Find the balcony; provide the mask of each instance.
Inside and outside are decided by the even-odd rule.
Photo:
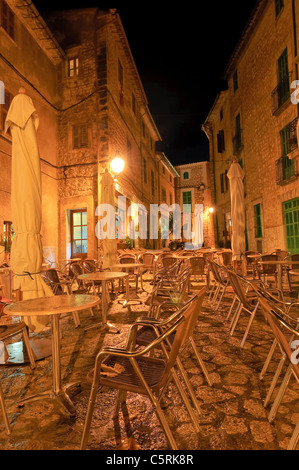
[[[287,127],[288,143],[288,147],[289,149],[288,154],[292,154],[294,151],[298,150],[297,130],[298,117],[296,117]]]
[[[282,186],[288,184],[294,181],[298,178],[298,174],[297,161],[291,159],[290,160],[288,156],[284,156],[282,157],[276,161],[276,184]]]
[[[291,74],[289,74],[289,77],[282,81],[278,83],[277,87],[273,90],[272,95],[272,111],[273,115],[276,115],[286,107],[290,101],[290,86]]]

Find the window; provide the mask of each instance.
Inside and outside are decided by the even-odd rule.
[[[289,127],[286,127],[281,130],[280,135],[281,135],[282,157],[281,163],[282,165],[282,173],[283,181],[285,181],[295,175],[295,169],[294,160],[290,159],[288,155],[290,151],[290,140],[291,136]]]
[[[88,147],[88,126],[86,125],[74,125],[73,128],[73,148],[76,149],[84,148]]]
[[[238,71],[236,70],[233,75],[233,87],[235,93],[239,87],[238,78]]]
[[[224,116],[223,107],[220,111],[220,121],[222,121]]]
[[[183,178],[185,180],[189,180],[190,176],[189,177],[189,173],[187,170],[185,173],[184,171]]]
[[[154,176],[154,172],[155,171],[151,170],[151,187],[152,195],[153,199],[155,195],[155,185]]]
[[[233,140],[234,153],[237,153],[241,148],[243,144],[242,139],[241,119],[241,115],[239,114],[238,114],[235,119],[235,136]]]
[[[217,135],[218,153],[222,154],[225,150],[225,142],[224,131],[219,131],[218,135]]]
[[[144,157],[143,162],[143,175],[144,183],[147,183],[147,161]]]
[[[165,174],[165,168],[163,164],[162,166],[162,172],[164,176]]]
[[[72,210],[71,213],[71,257],[86,257],[83,255],[87,255],[88,250],[87,221],[87,211],[84,209],[78,210]]]
[[[13,95],[6,90],[5,91],[5,103],[2,105],[0,105],[0,131],[4,131],[5,126],[5,122],[9,108],[13,98]]]
[[[259,204],[255,206],[255,220],[256,238],[262,238],[263,235],[262,230],[262,219],[261,204]]]
[[[136,115],[136,99],[134,93],[132,93],[132,110],[135,115]]]
[[[74,77],[79,75],[79,59],[78,57],[74,57],[76,58],[69,59],[68,64],[68,76],[70,77]]]
[[[166,204],[167,200],[166,191],[163,187],[162,190],[162,202],[165,202]]]
[[[4,221],[3,226],[3,241],[4,249],[5,253],[10,253],[11,251],[11,247],[12,241],[14,237],[14,232],[13,228],[12,223],[11,221]]]
[[[288,100],[290,96],[290,83],[289,78],[288,55],[288,49],[286,48],[278,60],[278,96],[278,105],[280,106]]]
[[[183,192],[183,205],[186,206],[185,211],[185,213],[187,209],[187,212],[192,212],[192,192],[190,191],[187,191]]]
[[[286,241],[287,249],[291,254],[295,254],[299,253],[299,198],[297,198],[283,203],[284,218],[286,234]]]
[[[0,25],[9,35],[14,40],[15,32],[14,14],[8,5],[4,0],[0,0]]]
[[[284,6],[284,0],[275,0],[275,7],[276,17],[277,17],[283,8]]]
[[[123,67],[119,59],[118,61],[118,79],[121,86],[122,88],[124,84],[123,70]]]
[[[169,193],[169,196],[170,206],[174,205],[173,204],[173,194],[171,193]]]

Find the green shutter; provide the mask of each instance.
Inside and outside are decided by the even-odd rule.
[[[256,225],[256,238],[262,238],[263,235],[262,230],[262,219],[261,208],[261,204],[259,204],[255,206]]]
[[[279,82],[278,89],[279,97],[278,95],[279,101],[279,105],[281,106],[290,96],[289,70],[288,63],[288,49],[286,48],[278,60],[278,78]]]
[[[290,201],[285,202],[283,205],[284,217],[286,237],[287,250],[293,254],[299,253],[299,197]]]

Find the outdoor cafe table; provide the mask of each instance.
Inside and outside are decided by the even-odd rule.
[[[126,299],[129,299],[129,276],[127,273],[117,272],[98,272],[94,272],[83,274],[78,276],[78,279],[92,283],[95,292],[95,282],[99,281],[102,285],[102,322],[101,326],[104,328],[108,328],[110,332],[120,333],[119,332],[116,327],[108,322],[107,321],[108,302],[107,295],[107,282],[122,279],[126,279]],[[100,325],[92,325],[91,327],[87,327],[86,330],[94,328]]]
[[[282,291],[283,291],[282,280],[282,266],[287,266],[287,265],[291,266],[294,265],[298,265],[299,267],[299,261],[285,260],[272,260],[266,261],[258,261],[258,264],[263,265],[275,265],[277,266],[278,280],[279,289]]]
[[[4,309],[4,313],[11,316],[29,317],[34,316],[49,316],[51,319],[52,341],[52,390],[42,392],[34,396],[23,399],[17,404],[22,405],[28,402],[51,398],[57,400],[72,417],[75,413],[75,408],[67,392],[67,387],[62,387],[60,355],[60,332],[59,323],[60,315],[76,311],[76,312],[95,307],[100,303],[100,299],[96,296],[88,295],[67,295],[65,296],[58,296],[38,298],[16,302],[9,305]]]
[[[141,288],[143,291],[143,287],[142,268],[146,266],[145,265],[141,263],[122,263],[124,264],[119,263],[111,266],[110,267],[111,270],[116,270],[121,269],[125,270],[128,274],[131,269],[137,269],[141,280]]]

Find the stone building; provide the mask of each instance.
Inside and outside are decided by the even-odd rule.
[[[0,30],[0,81],[4,82],[6,93],[6,103],[0,106],[1,113],[0,146],[0,164],[2,171],[0,190],[0,221],[10,222],[11,137],[3,133],[3,125],[10,102],[21,86],[25,87],[27,94],[32,98],[40,118],[38,140],[42,161],[43,185],[43,223],[42,232],[45,258],[58,261],[62,261],[71,257],[86,256],[96,259],[100,254],[101,244],[95,235],[95,228],[98,220],[96,209],[100,201],[100,181],[103,173],[115,156],[119,155],[125,162],[124,172],[115,176],[116,197],[115,202],[116,215],[134,203],[144,205],[149,212],[150,204],[160,204],[162,195],[161,184],[161,171],[174,178],[174,171],[167,158],[156,153],[156,144],[161,138],[149,110],[147,99],[117,10],[101,10],[94,8],[49,13],[42,18],[32,3],[22,0],[0,0],[1,12],[5,10]],[[161,240],[139,241],[155,249],[161,245]],[[118,196],[126,197],[126,208],[118,207]],[[133,217],[126,216],[127,223]],[[171,194],[167,186],[166,193]]]
[[[175,183],[176,197],[176,201],[181,207],[181,211],[183,212],[183,205],[191,205],[192,221],[192,229],[194,232],[195,222],[195,205],[203,205],[203,241],[205,247],[214,247],[215,243],[214,234],[213,215],[210,211],[212,208],[211,189],[210,182],[210,173],[209,162],[200,162],[189,164],[176,166],[175,168],[178,174]]]
[[[203,126],[210,142],[211,185],[213,202],[216,206],[215,221],[215,233],[218,246],[230,246],[230,200],[229,185],[226,175],[234,158],[240,163],[245,172],[246,222],[247,249],[270,253],[278,248],[287,250],[292,253],[299,253],[299,212],[298,158],[299,154],[296,132],[298,113],[294,92],[296,88],[294,81],[298,79],[299,3],[294,0],[260,0],[256,5],[245,30],[227,66],[224,77],[228,84],[228,89],[219,94]]]

